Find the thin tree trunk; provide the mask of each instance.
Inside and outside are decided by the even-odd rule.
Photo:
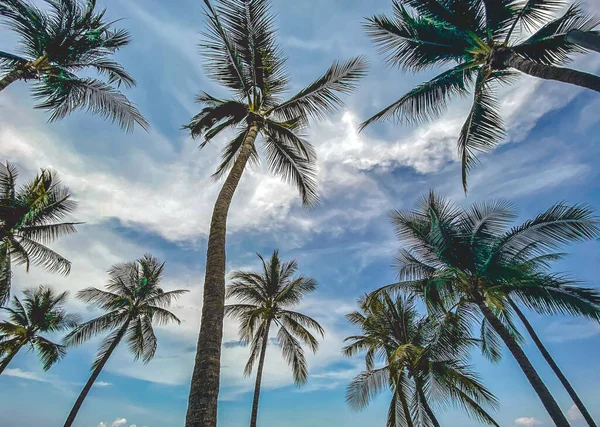
[[[597,426],[590,414],[581,400],[546,348],[541,341],[530,323],[525,316],[513,301],[509,299],[509,303],[523,324],[542,355],[554,372],[581,413],[587,424],[591,427],[597,427]]]
[[[557,427],[570,427],[569,423],[555,400],[529,360],[524,352],[511,334],[483,301],[479,301],[478,305],[485,318],[499,335],[521,368],[542,402],[548,413]]]
[[[113,352],[123,337],[131,320],[129,318],[123,326],[115,338],[115,339],[98,365],[94,370],[91,375],[77,399],[64,424],[64,427],[70,427],[73,423],[84,401],[97,378]]]
[[[419,380],[416,383],[417,391],[423,407],[428,417],[434,426],[435,427],[441,427],[436,417],[428,403],[421,384]]]
[[[567,33],[566,39],[571,43],[576,44],[589,50],[593,50],[600,53],[600,35],[582,31],[580,30],[572,30]]]
[[[194,368],[192,376],[185,427],[216,427],[217,419],[217,402],[219,390],[221,345],[222,341],[225,297],[226,230],[227,216],[232,199],[248,160],[253,152],[255,140],[259,130],[257,123],[250,123],[248,130],[239,154],[217,198],[213,212],[209,234],[203,298],[202,316]]]
[[[20,79],[23,75],[23,70],[19,68],[15,68],[9,72],[1,79],[0,80],[0,92],[14,82]]]
[[[14,357],[25,344],[26,342],[24,339],[19,345],[0,362],[0,375],[2,374]]]
[[[600,92],[600,77],[592,74],[571,69],[540,64],[523,58],[515,54],[509,54],[504,60],[504,66],[516,69],[524,73],[540,78],[548,80],[553,80],[571,84],[590,89],[595,91]]]
[[[268,335],[270,327],[270,321],[269,321],[266,328],[263,338],[262,346],[261,351],[257,372],[253,401],[252,410],[251,416],[250,427],[256,427],[257,423],[258,406],[259,402],[260,394],[261,383],[268,340]]]

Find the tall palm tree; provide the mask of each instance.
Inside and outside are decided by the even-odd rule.
[[[0,321],[0,367],[0,374],[4,371],[14,357],[23,347],[28,346],[37,352],[44,370],[48,370],[52,365],[65,356],[66,350],[63,345],[55,343],[41,334],[62,332],[76,327],[80,319],[79,315],[66,312],[63,307],[68,298],[68,291],[58,294],[51,286],[41,285],[33,289],[28,289],[23,292],[25,297],[22,303],[15,295],[12,300],[12,307],[4,307],[0,308],[8,313],[8,320]]]
[[[400,281],[381,290],[398,289],[405,290],[421,296],[431,311],[442,311],[452,307],[459,307],[464,315],[480,323],[484,345],[498,355],[500,339],[505,344],[521,368],[557,427],[569,426],[568,421],[519,344],[518,334],[512,320],[514,314],[509,301],[515,301],[540,314],[567,314],[600,320],[600,295],[596,290],[581,287],[567,277],[549,272],[550,262],[561,256],[553,251],[567,243],[593,238],[599,235],[598,221],[589,208],[579,205],[569,206],[559,202],[536,217],[512,228],[506,229],[516,216],[514,209],[508,202],[500,201],[476,204],[464,209],[457,208],[448,201],[430,192],[414,211],[395,211],[391,218],[404,245],[398,256],[398,270]]]
[[[308,377],[308,369],[301,343],[307,345],[315,353],[318,348],[318,341],[309,330],[313,329],[323,336],[324,331],[317,321],[301,313],[291,310],[300,303],[305,295],[316,290],[317,285],[314,279],[301,276],[294,276],[298,268],[297,261],[281,262],[276,249],[268,262],[261,255],[257,254],[262,263],[262,272],[235,271],[232,275],[233,282],[227,288],[227,297],[237,300],[237,304],[227,305],[225,309],[226,313],[240,321],[240,339],[251,346],[250,356],[244,370],[244,375],[250,375],[257,358],[258,364],[250,425],[250,427],[256,427],[262,376],[270,329],[273,322],[278,328],[277,339],[285,359],[292,368],[294,382],[298,385],[304,384]]]
[[[560,16],[555,16],[569,4],[564,0],[525,0],[521,1],[503,0],[393,0],[394,16],[375,16],[367,19],[366,28],[368,34],[388,57],[388,62],[411,72],[452,64],[451,68],[432,79],[419,85],[362,124],[362,129],[375,121],[393,118],[410,123],[420,123],[439,117],[446,109],[448,101],[454,96],[466,96],[473,92],[474,101],[458,140],[458,150],[462,163],[462,182],[467,191],[467,175],[476,162],[476,153],[490,150],[505,136],[505,129],[495,91],[498,84],[509,84],[521,73],[544,79],[565,82],[600,92],[600,76],[559,66],[568,62],[574,53],[585,52],[586,48],[567,36],[573,29],[588,34],[600,34],[600,19],[585,14],[577,3],[572,5]],[[524,39],[520,33],[522,29],[531,34]]]
[[[167,309],[172,302],[188,291],[184,290],[163,291],[161,287],[161,278],[164,265],[151,255],[146,255],[134,262],[116,264],[109,271],[109,281],[105,290],[90,287],[77,292],[78,298],[101,309],[106,313],[79,326],[65,337],[65,343],[70,346],[82,344],[94,336],[106,331],[111,331],[100,345],[97,357],[92,366],[92,373],[76,401],[64,425],[66,427],[71,426],[88,393],[113,352],[124,338],[127,342],[129,351],[134,355],[135,360],[141,359],[146,364],[154,357],[157,347],[157,341],[153,328],[153,322],[162,325],[173,321],[180,325],[180,320]]]
[[[148,124],[136,107],[117,89],[121,86],[130,87],[135,86],[135,81],[120,64],[110,58],[117,51],[130,43],[129,33],[123,29],[112,29],[114,22],[105,20],[105,10],[95,11],[96,0],[44,0],[49,7],[48,11],[41,10],[34,4],[26,0],[0,0],[0,19],[21,38],[17,53],[0,52],[0,71],[5,73],[0,80],[0,91],[16,81],[33,81],[33,97],[40,102],[35,107],[50,111],[49,121],[60,120],[76,109],[82,109],[115,122],[126,131],[132,130],[135,123],[146,129]],[[106,77],[106,82],[100,79],[77,73],[93,71]]]
[[[444,320],[420,316],[416,308],[413,297],[398,296],[394,299],[390,294],[382,293],[372,298],[364,298],[359,301],[361,310],[347,315],[347,319],[362,330],[359,335],[346,338],[350,343],[343,350],[344,355],[351,357],[365,350],[366,370],[357,376],[348,387],[347,400],[352,407],[361,409],[368,405],[373,397],[388,387],[392,393],[387,422],[387,427],[441,426],[430,404],[437,402],[450,402],[466,411],[468,415],[490,425],[499,426],[482,406],[496,407],[497,402],[492,393],[485,388],[467,364],[468,350],[476,341],[465,335],[466,329],[461,327],[460,319],[450,313]],[[382,359],[383,366],[376,367],[377,358]]]
[[[72,200],[69,189],[62,185],[55,172],[44,169],[31,180],[18,189],[16,187],[18,172],[15,166],[8,162],[4,165],[0,163],[0,305],[4,305],[9,300],[10,294],[12,270],[11,263],[24,264],[27,272],[31,264],[40,266],[51,272],[70,274],[71,262],[45,246],[62,236],[76,232],[76,222],[61,222],[76,208],[76,203]]]
[[[214,8],[209,0],[204,0],[206,5],[207,27],[201,47],[206,60],[205,67],[208,75],[232,92],[232,98],[220,99],[203,92],[196,99],[204,108],[185,126],[193,137],[203,137],[202,147],[226,129],[235,129],[236,135],[225,147],[222,160],[215,173],[215,177],[227,176],[215,203],[209,233],[201,324],[194,369],[192,377],[186,421],[186,427],[215,427],[217,420],[217,400],[219,389],[220,361],[225,295],[226,225],[228,211],[235,191],[247,164],[258,160],[257,139],[262,139],[269,168],[299,189],[304,206],[311,206],[317,202],[315,169],[316,155],[312,146],[302,135],[310,118],[322,118],[338,109],[343,104],[339,94],[351,93],[358,79],[365,75],[366,63],[362,58],[356,58],[344,63],[334,63],[325,74],[287,100],[283,100],[283,93],[289,88],[285,57],[277,44],[269,0],[217,0]]]

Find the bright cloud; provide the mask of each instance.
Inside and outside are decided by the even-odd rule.
[[[569,409],[567,412],[567,418],[571,421],[575,422],[576,421],[583,420],[583,417],[581,413],[575,404],[573,404]]]
[[[111,427],[120,427],[125,425],[127,421],[125,418],[117,418],[112,422]]]
[[[533,417],[520,417],[522,418],[517,418],[514,423],[516,426],[523,427],[531,427],[535,426],[540,425],[543,423]]]
[[[18,368],[7,368],[3,373],[3,375],[24,379],[42,382],[48,382],[50,381],[46,378],[41,377],[34,372],[24,371]]]

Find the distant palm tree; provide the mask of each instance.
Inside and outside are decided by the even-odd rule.
[[[568,63],[573,54],[586,51],[583,45],[576,44],[572,36],[572,30],[578,30],[587,35],[600,34],[598,27],[600,20],[584,13],[579,4],[572,4],[559,18],[554,16],[570,3],[562,0],[487,1],[473,0],[393,0],[394,12],[393,17],[375,16],[367,19],[367,32],[384,53],[388,53],[388,62],[406,70],[418,71],[450,64],[456,65],[431,80],[419,85],[362,124],[363,128],[375,121],[388,119],[394,116],[403,122],[420,123],[439,117],[446,109],[448,101],[454,96],[467,96],[470,91],[474,91],[474,103],[458,138],[458,149],[462,164],[462,179],[465,192],[467,188],[467,175],[476,162],[476,153],[490,150],[505,136],[505,129],[495,91],[497,84],[511,84],[519,72],[543,79],[561,81],[600,92],[600,76],[558,66]],[[517,33],[520,28],[534,33],[527,38]],[[407,11],[406,6],[411,7],[415,12]]]
[[[68,292],[58,293],[50,286],[41,285],[33,289],[23,291],[25,297],[22,303],[15,295],[12,300],[12,307],[4,307],[0,308],[8,313],[9,320],[0,321],[0,367],[0,374],[4,371],[16,354],[25,346],[29,346],[33,350],[37,351],[44,370],[48,370],[52,365],[65,356],[66,350],[64,346],[53,342],[40,334],[61,332],[76,327],[80,319],[79,315],[67,313],[63,307],[68,297]]]
[[[309,206],[317,202],[316,187],[315,152],[311,144],[302,137],[310,118],[320,119],[337,110],[343,104],[339,94],[351,93],[359,79],[365,75],[366,63],[362,58],[356,58],[344,63],[334,63],[326,73],[285,102],[281,96],[289,88],[285,57],[277,44],[269,0],[217,0],[214,8],[209,0],[205,0],[208,25],[201,48],[206,59],[205,68],[208,75],[232,92],[232,99],[220,99],[203,92],[196,99],[204,107],[186,126],[194,137],[203,137],[202,147],[226,129],[236,129],[236,135],[225,147],[222,160],[214,176],[226,178],[215,204],[209,233],[201,324],[194,370],[192,376],[186,422],[187,427],[215,427],[217,422],[217,401],[219,389],[220,361],[225,295],[226,236],[227,215],[235,191],[247,164],[258,159],[256,140],[261,137],[270,169],[298,188],[304,205]]]
[[[123,29],[110,29],[115,22],[104,20],[105,9],[95,13],[96,0],[44,0],[51,10],[43,11],[27,0],[0,0],[0,19],[21,38],[18,53],[0,52],[0,70],[6,73],[0,80],[0,92],[15,81],[34,81],[32,95],[41,102],[36,107],[51,111],[50,121],[60,120],[76,109],[83,109],[94,114],[98,114],[117,123],[126,131],[132,130],[135,122],[146,129],[148,124],[136,107],[117,89],[122,85],[129,87],[134,86],[135,82],[122,66],[110,58],[116,51],[130,43],[129,33]],[[91,70],[107,77],[107,82],[91,77],[79,77],[76,73]]]
[[[449,402],[466,411],[468,415],[487,424],[499,426],[481,405],[497,406],[496,398],[482,384],[466,362],[468,358],[468,348],[477,342],[467,336],[454,315],[442,320],[419,316],[413,297],[393,297],[386,293],[380,293],[377,297],[360,299],[359,303],[361,310],[347,315],[349,321],[361,329],[360,335],[345,338],[350,342],[343,350],[344,355],[351,357],[365,350],[366,370],[357,376],[348,387],[347,400],[353,408],[361,409],[368,405],[371,399],[388,387],[392,393],[387,422],[387,427],[441,426],[430,404],[436,402]],[[376,367],[377,358],[382,359],[383,366]]]
[[[44,169],[29,182],[17,189],[16,184],[18,172],[15,166],[8,162],[4,165],[0,163],[0,305],[4,305],[10,297],[12,269],[10,263],[24,264],[27,272],[31,264],[38,265],[52,272],[70,274],[71,262],[45,246],[62,236],[75,233],[77,222],[59,222],[75,209],[76,203],[72,201],[69,189],[61,184],[56,173],[49,170]]]
[[[82,344],[94,336],[106,331],[111,331],[100,345],[98,355],[92,366],[93,371],[70,412],[64,426],[68,427],[72,425],[80,408],[92,386],[117,346],[125,337],[129,349],[134,355],[135,360],[141,359],[146,364],[153,358],[157,348],[157,340],[153,330],[153,322],[163,325],[173,321],[180,325],[180,320],[166,308],[188,290],[178,290],[164,292],[160,285],[164,265],[151,255],[145,255],[137,261],[114,265],[109,271],[110,280],[106,286],[107,291],[91,287],[79,291],[77,297],[87,303],[94,305],[108,313],[82,324],[65,337],[65,343],[70,346]]]
[[[236,299],[239,303],[225,306],[226,313],[240,321],[240,338],[246,344],[251,343],[251,353],[244,371],[244,375],[250,375],[255,361],[259,359],[254,395],[250,427],[256,427],[262,376],[270,329],[273,322],[278,327],[277,340],[285,359],[292,368],[294,382],[298,385],[304,384],[308,377],[308,370],[301,342],[308,346],[315,353],[318,348],[318,342],[309,329],[315,330],[323,337],[324,331],[317,321],[306,315],[290,310],[299,304],[305,295],[316,290],[317,285],[314,279],[301,276],[294,276],[298,268],[297,262],[282,263],[279,257],[276,249],[267,263],[259,253],[258,255],[262,263],[262,272],[258,273],[243,271],[237,271],[232,274],[233,283],[227,288],[227,297]]]
[[[598,237],[599,233],[598,220],[586,206],[570,206],[560,203],[553,206],[533,219],[507,230],[508,226],[516,216],[511,204],[503,201],[476,204],[460,210],[447,201],[431,192],[414,211],[395,211],[391,217],[397,233],[405,245],[398,257],[398,271],[401,281],[380,290],[404,290],[420,296],[431,310],[445,310],[449,307],[459,307],[464,315],[481,323],[482,339],[488,351],[500,357],[499,341],[503,341],[521,368],[557,427],[569,426],[568,421],[519,344],[519,335],[512,321],[511,301],[516,301],[541,314],[568,314],[600,320],[600,295],[596,290],[575,286],[576,282],[562,276],[548,272],[550,262],[561,256],[553,251],[566,243]]]

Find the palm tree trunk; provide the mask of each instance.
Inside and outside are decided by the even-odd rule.
[[[553,80],[571,84],[590,89],[595,91],[600,92],[600,77],[592,74],[571,69],[540,64],[523,58],[515,54],[509,54],[504,60],[504,66],[516,69],[526,74],[536,77],[548,80]]]
[[[542,355],[554,372],[581,413],[587,424],[591,427],[597,427],[597,426],[583,403],[567,379],[541,341],[530,323],[525,316],[513,301],[509,299],[509,303],[523,324]]]
[[[217,198],[213,212],[209,234],[202,309],[202,316],[194,368],[192,376],[185,427],[216,427],[217,419],[217,402],[219,390],[220,372],[220,362],[223,327],[225,294],[226,232],[227,215],[232,199],[248,160],[254,149],[254,145],[259,129],[257,123],[249,123],[248,130],[238,156]]]
[[[567,33],[566,39],[571,43],[576,44],[587,49],[597,51],[595,52],[600,52],[600,35],[582,31],[580,30],[572,30]]]
[[[428,417],[432,423],[434,427],[441,427],[436,417],[428,403],[421,382],[417,380],[416,384],[417,392],[422,405]]]
[[[557,427],[570,427],[569,423],[555,400],[529,360],[515,339],[500,321],[483,301],[479,301],[478,305],[485,318],[499,335],[521,368],[542,402],[548,413]]]
[[[25,344],[27,340],[23,340],[18,346],[3,359],[0,363],[0,375],[2,374],[14,357]]]
[[[269,320],[264,334],[263,339],[260,357],[258,366],[254,393],[252,409],[250,427],[256,427],[257,423],[258,406],[259,402],[261,383],[267,346],[268,342],[268,335],[270,327],[270,322]]]
[[[4,90],[7,87],[14,82],[18,80],[22,77],[23,74],[23,70],[19,68],[15,68],[9,72],[1,79],[0,80],[0,91]]]
[[[86,397],[103,368],[113,352],[120,342],[124,335],[130,322],[129,318],[118,333],[113,342],[98,365],[94,370],[91,375],[77,399],[65,422],[64,427],[70,427],[73,423]]]

